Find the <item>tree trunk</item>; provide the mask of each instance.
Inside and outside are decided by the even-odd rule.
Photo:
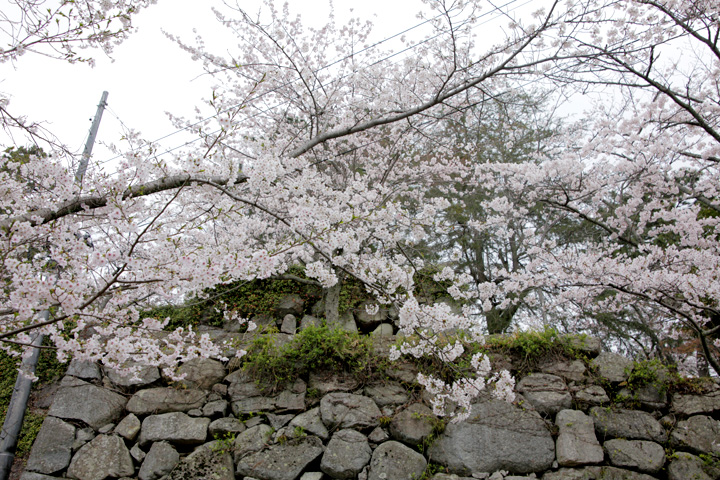
[[[339,324],[339,308],[340,294],[345,273],[336,271],[336,275],[339,281],[332,287],[323,289],[323,293],[325,308],[325,320],[327,325],[331,326]]]

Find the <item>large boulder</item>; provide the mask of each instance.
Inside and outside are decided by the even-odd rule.
[[[368,480],[414,480],[421,477],[427,466],[427,462],[424,456],[399,442],[393,441],[389,441],[381,444],[374,451],[371,458],[368,476]]]
[[[633,365],[632,361],[621,355],[608,352],[603,352],[592,360],[591,364],[596,370],[599,376],[613,383],[619,383],[627,380]]]
[[[152,445],[143,462],[138,474],[139,480],[157,480],[172,471],[179,461],[180,457],[177,451],[167,442],[155,442]]]
[[[66,468],[70,463],[76,428],[74,426],[54,417],[47,416],[43,422],[31,450],[26,466],[26,470],[46,474],[52,474],[60,471]]]
[[[720,410],[720,386],[715,386],[712,391],[704,395],[685,395],[679,394],[673,395],[672,402],[672,407],[675,412],[682,415],[694,415],[700,413],[712,413]]]
[[[447,466],[451,473],[467,476],[473,472],[491,472],[499,470],[507,470],[513,473],[529,473],[549,469],[555,459],[555,443],[546,424],[536,412],[524,411],[506,402],[498,400],[491,400],[472,405],[471,415],[466,421],[449,425],[428,450],[429,461]]]
[[[208,358],[197,357],[186,362],[179,367],[177,373],[185,376],[180,383],[187,387],[202,390],[208,390],[215,384],[223,380],[227,373],[223,364],[216,360]]]
[[[377,405],[381,407],[391,405],[399,405],[407,403],[409,398],[407,390],[399,384],[395,382],[389,382],[382,384],[377,384],[366,386],[364,390],[364,394],[374,400]]]
[[[421,443],[432,434],[437,417],[432,412],[432,410],[425,405],[420,403],[415,403],[404,409],[395,415],[390,425],[390,433],[393,438],[410,446],[414,447]]]
[[[313,435],[289,440],[282,444],[276,444],[264,449],[250,454],[242,458],[237,464],[236,474],[248,477],[253,477],[265,480],[296,480],[307,466],[319,457],[323,452],[323,445],[321,440]]]
[[[603,446],[607,454],[611,464],[618,467],[626,467],[652,473],[658,472],[663,466],[665,462],[665,452],[662,446],[654,442],[639,440],[612,439],[605,442]]]
[[[561,410],[570,408],[572,405],[572,399],[564,380],[558,376],[542,373],[535,373],[522,378],[518,383],[516,388],[523,396],[539,413],[549,415],[554,415]]]
[[[314,408],[309,410],[294,417],[289,424],[292,428],[300,427],[304,431],[319,437],[324,441],[328,439],[330,435],[322,420],[319,407]]]
[[[82,480],[103,480],[107,478],[115,478],[133,475],[135,471],[131,456],[122,438],[115,435],[99,435],[79,449],[73,458],[67,471],[67,477]]]
[[[134,367],[138,369],[135,374],[131,374],[119,371],[113,368],[105,367],[104,370],[107,377],[116,387],[127,389],[144,387],[153,383],[161,378],[159,369],[155,366],[141,365],[134,362],[126,362],[122,367]]]
[[[197,409],[202,407],[206,400],[206,393],[200,390],[188,389],[181,390],[170,388],[152,388],[142,390],[134,394],[127,403],[127,410],[132,413],[138,415],[159,414],[171,412],[187,412],[193,409]]]
[[[658,421],[648,413],[640,411],[626,410],[612,410],[600,407],[592,407],[590,414],[594,421],[597,434],[599,438],[604,439],[619,438],[643,440],[648,440],[663,444],[667,439],[667,433]]]
[[[720,421],[716,420],[711,417],[702,415],[691,416],[688,420],[678,422],[677,426],[671,435],[672,443],[676,446],[689,449],[697,453],[710,454],[720,457]]]
[[[596,437],[592,419],[580,411],[567,409],[559,412],[556,417],[555,423],[559,431],[556,447],[556,453],[557,461],[560,466],[567,467],[601,463],[604,458],[603,450]]]
[[[139,440],[139,444],[143,446],[151,442],[166,441],[176,445],[198,445],[204,443],[207,437],[208,427],[211,419],[206,418],[193,418],[181,412],[171,412],[158,415],[150,415],[143,420]]]
[[[359,395],[339,393],[329,393],[322,398],[320,404],[320,412],[323,423],[330,428],[352,428],[361,429],[374,427],[379,425],[379,418],[382,414],[376,404],[369,398]]]
[[[235,480],[234,466],[231,454],[226,450],[222,446],[219,442],[210,442],[199,447],[181,461],[163,480]]]
[[[343,479],[355,479],[360,472],[367,464],[371,457],[372,452],[367,437],[358,431],[350,429],[343,429],[335,433],[328,443],[322,458],[320,466],[321,470],[332,478]]]
[[[684,452],[677,452],[674,456],[667,470],[668,476],[668,480],[712,480],[717,477],[709,475],[704,468],[704,462],[697,456]]]
[[[270,426],[264,424],[260,424],[247,429],[239,434],[234,440],[232,449],[235,463],[239,462],[243,457],[260,450],[265,446],[271,437],[273,430]]]
[[[293,315],[296,317],[300,317],[303,313],[305,305],[305,300],[300,295],[294,294],[288,294],[278,299],[274,309],[276,317],[282,318],[289,314]]]
[[[96,386],[72,377],[65,377],[48,413],[51,416],[67,420],[79,420],[86,423],[96,431],[106,425],[117,421],[123,413],[127,401],[124,397],[110,390]]]

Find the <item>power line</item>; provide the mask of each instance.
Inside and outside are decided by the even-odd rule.
[[[296,79],[285,82],[273,89],[262,93],[242,103],[235,104],[212,115],[176,130],[149,143],[154,144],[213,119],[224,113],[256,101],[287,86],[300,80]],[[311,73],[314,75],[352,57],[369,51],[376,48],[380,45],[405,34],[443,16],[443,14],[439,14],[402,31],[385,38],[354,53],[337,59]],[[442,34],[437,34],[407,47],[399,52],[394,52],[364,67],[365,68],[379,64],[399,55],[412,50],[438,37]],[[500,10],[521,0],[510,0],[505,3],[479,15],[480,18],[499,12],[504,13]],[[164,155],[199,141],[203,137],[199,137],[166,150],[156,155],[156,157]],[[254,118],[289,103],[290,102],[282,102],[260,111],[245,120]],[[117,155],[109,159],[97,163],[101,165],[119,159],[123,155]],[[475,28],[486,24],[500,17],[499,15],[478,24]],[[514,10],[528,4],[532,0],[527,0],[526,2],[510,10]],[[208,134],[212,135],[219,133],[222,129],[217,129]],[[344,76],[333,80],[334,82],[344,79]]]

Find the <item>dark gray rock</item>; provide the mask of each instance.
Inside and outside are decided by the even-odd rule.
[[[177,451],[167,442],[155,442],[152,445],[143,462],[138,474],[139,480],[156,480],[168,474],[178,464],[180,457]]]
[[[33,445],[26,466],[26,470],[46,474],[52,474],[67,468],[70,463],[76,430],[74,426],[54,417],[47,416],[44,420]]]
[[[582,412],[577,410],[562,410],[556,415],[555,423],[558,428],[559,433],[556,444],[556,454],[558,465],[565,467],[570,467],[601,463],[604,458],[603,450],[596,437],[593,420]]]
[[[393,325],[386,323],[382,323],[375,328],[371,333],[371,336],[378,337],[387,337],[393,335]]]
[[[232,411],[235,416],[239,416],[249,414],[256,414],[260,412],[270,412],[275,411],[275,398],[262,396],[254,396],[256,397],[241,398],[232,402],[231,407],[232,407]]]
[[[603,467],[597,466],[593,466],[580,469],[566,469],[564,468],[554,472],[548,472],[543,475],[542,480],[657,480],[657,478],[646,474],[608,466]]]
[[[369,314],[366,307],[371,307],[378,306],[376,302],[368,299],[357,306],[354,312],[355,320],[359,327],[365,329],[374,328],[387,318],[387,309],[383,307],[379,306],[377,313],[373,314]]]
[[[251,453],[261,450],[268,442],[273,432],[272,428],[269,425],[261,424],[253,427],[249,428],[238,435],[233,443],[233,455],[235,463],[239,462],[243,457]]]
[[[577,392],[574,397],[578,403],[585,405],[598,406],[609,402],[610,400],[605,391],[601,386],[595,385],[590,385]]]
[[[208,358],[197,357],[186,362],[179,367],[177,373],[186,376],[178,383],[192,389],[210,390],[214,384],[221,382],[226,377],[227,372],[223,364],[219,361]]]
[[[206,418],[193,418],[181,412],[171,412],[158,415],[150,415],[143,420],[139,440],[139,445],[144,446],[151,442],[166,441],[176,445],[198,445],[204,443],[207,437],[208,428],[210,420]]]
[[[325,473],[333,478],[344,479],[355,479],[360,472],[367,464],[371,457],[372,452],[366,437],[358,431],[350,429],[344,429],[336,432],[329,441],[326,448],[321,461],[320,468]]]
[[[434,426],[438,419],[426,405],[416,402],[395,415],[390,425],[390,434],[394,439],[413,447],[415,447],[423,442],[426,438],[432,434]]]
[[[620,397],[625,397],[630,399],[634,402],[639,402],[641,406],[650,409],[662,409],[666,407],[668,403],[668,396],[666,391],[663,387],[654,385],[646,385],[635,390],[631,390],[627,388],[623,388],[618,395]]]
[[[181,390],[170,388],[150,388],[139,391],[132,396],[127,404],[127,410],[132,413],[139,415],[158,414],[170,412],[187,412],[190,410],[200,408],[205,404],[206,398],[206,393],[200,390],[188,389]]]
[[[215,400],[204,405],[202,409],[201,415],[212,419],[226,417],[229,406],[227,400]]]
[[[319,407],[315,407],[293,418],[290,423],[290,427],[300,427],[305,431],[319,437],[324,441],[329,438],[329,433],[322,420]]]
[[[271,414],[267,414],[266,417],[272,428],[276,431],[285,426],[296,416],[293,414],[287,414],[281,415]]]
[[[138,444],[135,444],[130,450],[130,454],[133,459],[138,463],[142,463],[145,458],[147,454],[140,448]]]
[[[697,453],[712,454],[720,457],[720,421],[716,420],[711,417],[702,415],[691,416],[688,420],[678,422],[677,426],[671,435],[672,442],[676,447],[687,448]]]
[[[305,301],[300,295],[294,294],[288,294],[278,299],[277,303],[274,308],[275,313],[280,319],[289,314],[293,315],[296,317],[300,317],[304,311]]]
[[[591,361],[591,365],[596,368],[598,375],[613,383],[619,383],[627,380],[631,369],[633,365],[633,362],[625,357],[614,353],[604,352]]]
[[[139,432],[141,427],[141,423],[137,416],[131,413],[130,413],[115,427],[114,432],[129,441],[134,441],[137,436]]]
[[[580,360],[562,360],[560,361],[554,361],[543,364],[540,368],[543,373],[555,375],[560,377],[568,381],[580,382],[584,380],[586,372],[585,364]]]
[[[527,376],[520,380],[516,388],[523,396],[539,413],[549,415],[554,415],[561,410],[570,408],[572,405],[572,399],[564,380],[558,376],[542,373],[535,373]]]
[[[232,401],[238,401],[244,398],[251,397],[262,396],[262,391],[255,380],[244,369],[239,369],[225,377],[225,381],[230,383],[227,393]]]
[[[25,470],[20,477],[20,480],[58,480],[58,477],[46,475],[38,473],[32,472]]]
[[[672,409],[679,414],[688,416],[700,413],[712,413],[720,410],[720,388],[705,395],[688,395],[674,394],[672,400]]]
[[[123,367],[129,367],[134,366],[140,369],[134,374],[123,374],[112,368],[108,367],[104,368],[106,377],[117,387],[125,389],[144,387],[155,382],[161,378],[160,371],[156,366],[140,365],[134,362],[127,362]]]
[[[646,412],[629,410],[612,410],[600,407],[593,407],[590,412],[590,416],[592,417],[595,424],[596,433],[601,440],[615,438],[646,440],[663,443],[667,440],[667,434],[658,421]]]
[[[295,316],[291,314],[288,314],[283,317],[283,319],[280,330],[282,333],[291,334],[295,334],[297,329],[297,320]]]
[[[312,371],[309,376],[308,389],[315,390],[321,396],[331,392],[347,392],[356,389],[361,385],[356,375],[352,375],[347,373],[337,373],[325,371]]]
[[[698,457],[686,452],[677,452],[674,456],[669,465],[667,470],[668,476],[668,480],[713,480],[713,477],[704,471],[704,462]]]
[[[116,422],[122,414],[126,404],[126,399],[122,396],[107,389],[90,384],[78,379],[63,381],[63,385],[58,391],[48,413],[49,415],[67,420],[80,420],[96,430],[110,423]]]
[[[266,480],[296,480],[307,466],[323,453],[322,441],[314,435],[302,438],[289,440],[285,443],[273,445],[266,449],[245,456],[237,464],[236,474],[248,477],[254,477]]]
[[[305,410],[305,392],[295,393],[290,390],[283,390],[275,399],[275,410],[282,412],[300,412]]]
[[[364,396],[345,393],[329,393],[322,398],[320,404],[320,412],[323,423],[330,428],[354,428],[358,429],[371,428],[379,425],[379,419],[382,415],[376,404],[370,399]]]
[[[208,428],[210,438],[224,438],[228,435],[236,435],[246,430],[245,424],[236,418],[232,417],[223,417],[211,422]]]
[[[364,394],[374,400],[377,405],[381,407],[389,405],[399,405],[407,403],[409,399],[407,390],[398,383],[394,382],[388,382],[390,383],[371,385],[365,387]]]
[[[101,373],[99,365],[95,362],[86,360],[80,361],[82,360],[73,359],[70,363],[66,372],[66,375],[70,375],[85,380],[101,380]]]
[[[210,442],[199,447],[181,461],[164,480],[235,480],[233,461],[231,454],[222,448],[222,444],[215,442]]]
[[[109,477],[114,478],[133,475],[135,471],[132,459],[124,441],[117,435],[99,435],[82,447],[74,456],[67,471],[67,476],[81,480],[103,480]]]
[[[399,442],[393,441],[389,441],[380,445],[373,451],[368,476],[368,480],[414,480],[420,478],[425,470],[427,462],[424,456]]]
[[[568,335],[565,337],[571,347],[591,358],[596,357],[600,354],[602,347],[600,340],[598,338],[589,336],[584,334],[582,335]]]
[[[472,405],[471,415],[466,421],[448,425],[445,430],[429,448],[428,455],[431,462],[447,466],[451,472],[460,475],[468,475],[473,472],[491,472],[499,470],[507,470],[512,473],[523,473],[536,472],[548,469],[555,459],[555,443],[547,426],[540,416],[534,412],[522,410],[506,402],[497,399]]]
[[[72,447],[73,452],[75,452],[84,445],[88,442],[95,438],[96,434],[95,430],[89,427],[84,428],[80,428],[76,429],[75,436],[75,440]]]
[[[384,429],[380,427],[376,427],[368,436],[368,440],[373,443],[378,444],[382,443],[390,439],[390,437]]]
[[[298,330],[301,331],[311,326],[318,327],[322,326],[322,320],[316,317],[310,315],[306,315],[301,318],[300,324]]]
[[[415,384],[417,379],[418,369],[412,362],[397,361],[390,366],[387,371],[388,376],[393,379],[406,384]]]
[[[605,442],[603,447],[608,456],[611,464],[618,467],[627,467],[650,473],[658,472],[663,466],[665,462],[665,452],[662,446],[654,442],[639,440],[612,439]]]
[[[332,329],[337,329],[345,331],[352,333],[356,333],[358,331],[354,316],[351,311],[346,311],[338,317],[337,321],[328,323],[328,327]]]

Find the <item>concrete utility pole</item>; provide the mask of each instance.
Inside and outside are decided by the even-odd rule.
[[[18,374],[0,435],[0,480],[7,480],[10,474],[15,455],[17,441],[23,422],[32,384],[31,380],[22,374]],[[107,104],[108,91],[104,91],[97,109],[83,153],[82,158],[75,175],[76,182],[81,183],[87,167],[104,109]],[[35,373],[44,336],[38,332],[34,336],[32,341],[33,349],[32,355],[24,359],[22,363],[22,370],[31,374]],[[45,309],[39,316],[41,321],[48,321],[50,312]]]
[[[83,177],[86,171],[87,167],[92,151],[97,133],[104,109],[107,104],[108,91],[103,91],[100,102],[97,107],[97,111],[91,126],[89,134],[82,156],[81,160],[75,175],[75,179],[77,183],[81,183]]]

